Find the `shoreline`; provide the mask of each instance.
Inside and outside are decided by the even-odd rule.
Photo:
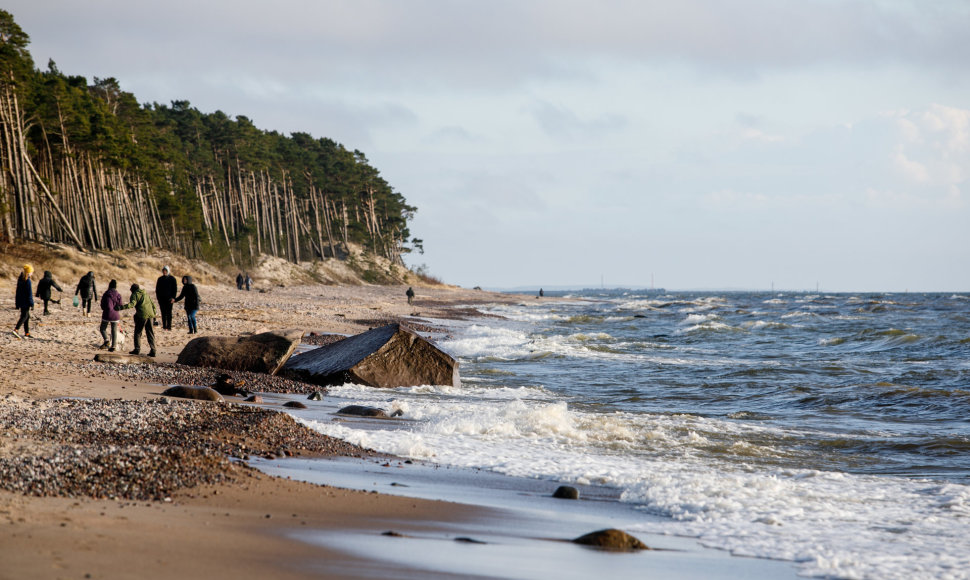
[[[268,476],[238,462],[187,469],[225,477],[225,481],[174,486],[174,491],[152,498],[70,488],[69,479],[85,469],[93,481],[90,452],[101,470],[106,458],[119,461],[118,474],[144,460],[153,477],[165,472],[155,462],[160,454],[156,442],[121,445],[110,439],[120,432],[118,425],[100,431],[101,445],[76,441],[88,432],[77,423],[79,401],[94,402],[92,414],[117,419],[123,407],[133,407],[136,420],[154,412],[160,392],[170,382],[207,385],[219,370],[181,368],[173,362],[188,339],[181,310],[176,307],[173,331],[156,330],[159,365],[106,365],[92,361],[97,351],[99,316],[84,317],[66,302],[52,306],[50,316],[35,316],[31,339],[18,339],[7,328],[0,338],[0,421],[0,466],[7,475],[5,489],[0,489],[0,578],[123,577],[153,578],[196,577],[206,574],[231,575],[240,578],[319,578],[313,563],[338,560],[349,571],[344,574],[326,573],[326,577],[378,577],[352,571],[365,563],[362,559],[291,539],[283,533],[297,518],[301,527],[338,530],[346,527],[380,529],[387,518],[412,519],[420,527],[468,520],[480,510],[469,506],[321,486]],[[459,289],[419,288],[414,307],[407,306],[403,287],[319,286],[274,287],[261,293],[201,285],[204,304],[199,317],[200,335],[235,335],[271,327],[300,327],[310,332],[357,333],[379,324],[402,321],[421,326],[425,316],[441,319],[464,316],[473,310],[450,311],[452,306],[520,298]],[[294,386],[284,379],[252,376],[248,389],[286,391]],[[272,427],[251,436],[247,450],[272,455]],[[294,451],[299,456],[355,455],[360,451],[340,441],[335,450]],[[0,282],[0,309],[13,315],[13,287]],[[45,485],[23,494],[27,478],[16,476],[27,470]],[[184,431],[157,423],[152,434],[185,437]],[[169,404],[186,414],[209,405],[189,401]],[[43,471],[74,455],[86,458],[61,471]],[[220,417],[228,407],[256,410],[260,408],[235,401],[218,407]],[[213,440],[229,444],[233,433],[211,434]],[[123,317],[123,327],[131,331],[131,315]],[[38,417],[46,417],[42,427],[28,424]],[[190,419],[181,429],[195,426]],[[291,419],[283,431],[296,425]]]
[[[537,537],[519,538],[513,531],[530,517],[522,511],[478,503],[398,495],[387,485],[378,490],[361,482],[372,476],[360,460],[348,489],[272,476],[245,465],[245,458],[352,456],[364,453],[348,446],[326,452],[313,443],[278,445],[273,431],[292,429],[277,422],[242,442],[226,431],[205,436],[218,443],[216,453],[241,458],[215,470],[225,479],[182,488],[158,497],[103,499],[81,494],[74,497],[39,497],[0,490],[0,560],[6,562],[0,578],[170,578],[174,576],[231,575],[240,578],[306,578],[469,577],[466,569],[454,569],[452,563],[416,560],[412,550],[394,551],[421,538],[435,544],[435,557],[453,555],[489,577],[537,577],[524,570],[484,573],[494,555],[486,550],[469,555],[466,546],[455,547],[454,538],[462,529],[481,534],[513,553],[551,550],[557,559],[579,558],[581,563],[601,556],[557,540],[566,540],[556,514],[532,515]],[[9,334],[0,337],[0,355],[5,371],[0,377],[0,411],[20,408],[32,416],[67,407],[54,424],[64,431],[62,440],[0,421],[0,461],[56,455],[51,449],[68,445],[87,429],[76,422],[86,404],[78,399],[100,401],[96,413],[116,418],[127,404],[138,417],[180,408],[180,416],[211,405],[193,402],[174,402],[161,412],[158,396],[166,383],[209,384],[219,370],[182,368],[173,361],[189,338],[179,327],[181,310],[175,310],[175,331],[158,331],[159,365],[108,365],[92,362],[97,347],[97,318],[84,318],[70,306],[56,309],[33,333],[37,339],[19,340]],[[202,285],[204,305],[199,318],[201,335],[233,335],[268,327],[298,327],[317,332],[356,333],[382,322],[403,321],[447,333],[433,321],[477,316],[470,304],[523,301],[533,297],[454,289],[419,289],[415,307],[407,306],[403,287],[296,286],[258,294]],[[640,561],[673,578],[710,577],[711,570],[722,570],[724,578],[742,578],[751,570],[772,569],[775,577],[795,577],[788,563],[747,560],[699,547],[693,539],[678,539],[696,550],[653,552],[664,556]],[[275,392],[295,388],[284,379],[246,376],[249,390]],[[197,434],[192,421],[179,429],[157,422],[148,432],[186,438]],[[390,529],[410,538],[396,545],[379,534]],[[12,301],[12,294],[0,286],[0,309]],[[430,498],[446,482],[432,476]],[[253,409],[264,406],[220,405],[220,417],[229,408]],[[593,527],[594,517],[582,531],[611,526]],[[204,412],[199,423],[213,423]]]

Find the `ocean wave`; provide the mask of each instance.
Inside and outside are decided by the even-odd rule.
[[[778,330],[787,329],[792,327],[792,325],[771,321],[758,320],[754,321],[747,321],[741,324],[741,327],[750,330],[762,330],[760,329]]]
[[[563,403],[531,404],[525,401],[448,405],[415,399],[399,403],[413,423],[407,430],[379,431],[353,428],[346,423],[304,420],[306,424],[320,431],[380,451],[452,465],[480,468],[515,476],[616,487],[622,490],[621,500],[651,514],[665,516],[665,521],[647,518],[629,527],[633,531],[698,537],[704,545],[725,549],[735,554],[794,561],[802,574],[899,580],[915,577],[945,577],[945,571],[970,569],[964,529],[970,497],[966,486],[951,484],[942,486],[898,478],[861,476],[807,469],[752,469],[745,462],[759,463],[776,452],[772,446],[758,443],[757,435],[773,437],[783,435],[772,428],[750,428],[742,424],[687,416],[660,416],[578,413]],[[895,545],[902,530],[908,541],[896,553],[904,558],[885,558],[879,546]],[[697,452],[702,449],[715,449],[721,460]]]

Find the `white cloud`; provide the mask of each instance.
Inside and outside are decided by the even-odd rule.
[[[925,165],[919,162],[909,159],[906,155],[902,146],[898,145],[891,157],[894,166],[903,176],[912,181],[924,183],[929,181],[929,173]]]

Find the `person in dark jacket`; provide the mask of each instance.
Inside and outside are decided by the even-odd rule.
[[[44,271],[44,277],[38,282],[37,287],[36,296],[42,300],[44,305],[43,315],[48,315],[49,311],[48,306],[49,302],[59,303],[59,300],[52,300],[52,288],[62,293],[61,287],[54,281],[51,271]]]
[[[103,339],[103,343],[99,349],[103,349],[107,348],[110,353],[115,351],[118,335],[118,327],[121,316],[119,311],[122,309],[123,302],[122,297],[117,290],[117,280],[111,280],[107,291],[102,294],[100,304],[102,311],[102,318],[100,326],[100,332]],[[111,329],[111,335],[110,342],[106,332],[109,325]]]
[[[20,310],[20,316],[13,332],[14,335],[20,338],[19,330],[23,325],[24,331],[24,337],[30,337],[29,321],[30,319],[30,311],[34,305],[31,277],[33,272],[33,267],[29,264],[23,265],[23,271],[18,278],[17,283],[15,297],[15,307]]]
[[[189,329],[188,334],[197,334],[197,327],[196,314],[200,306],[200,296],[191,276],[183,276],[182,281],[183,284],[181,292],[178,297],[173,299],[172,303],[185,300],[184,308],[185,308]]]
[[[81,299],[81,308],[83,316],[89,316],[91,311],[92,302],[98,299],[94,276],[93,272],[90,271],[81,278],[76,288],[75,295],[79,295]]]
[[[142,331],[144,331],[150,348],[148,356],[152,357],[156,356],[156,350],[153,323],[157,313],[154,303],[148,293],[137,284],[133,284],[130,289],[131,295],[129,302],[118,309],[121,310],[135,308],[134,321],[134,349],[129,353],[135,355],[140,354],[140,340]]]
[[[412,287],[409,287],[406,292],[407,301],[409,305],[413,305],[413,301],[415,296],[415,293]]]
[[[167,330],[171,330],[172,322],[172,299],[178,294],[178,284],[175,277],[170,274],[170,270],[168,266],[164,266],[162,270],[162,275],[157,279],[155,291],[159,307],[161,312],[162,328]]]
[[[236,279],[237,290],[243,290],[244,280],[242,272],[238,272]]]

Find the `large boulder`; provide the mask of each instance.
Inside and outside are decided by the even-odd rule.
[[[390,387],[428,385],[447,385],[460,386],[457,361],[409,328],[396,324],[390,324],[293,357],[288,360],[281,371],[282,375],[302,381],[325,386],[349,383],[363,384],[375,387]]]
[[[264,332],[236,337],[218,337],[206,336],[193,339],[183,349],[178,357],[177,362],[184,365],[217,368],[234,371],[245,371],[265,373],[274,375],[290,357],[300,343],[304,331],[297,329]]]

